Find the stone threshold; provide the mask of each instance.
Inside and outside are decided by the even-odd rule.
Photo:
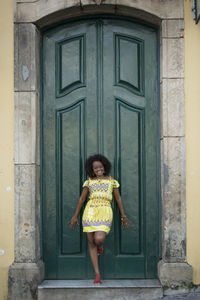
[[[93,280],[89,280],[44,280],[38,287],[38,289],[44,289],[49,288],[47,289],[62,288],[113,288],[162,288],[162,286],[158,279],[134,280],[121,279],[113,280],[102,280],[102,284],[100,285],[95,285],[93,284]]]
[[[163,290],[161,285],[159,281],[154,279],[152,280],[129,280],[119,279],[117,280],[102,280],[102,285],[97,285],[93,284],[93,280],[44,280],[38,287],[38,300],[72,300],[80,300],[80,298],[83,300],[140,300],[150,300],[162,298],[163,294]]]

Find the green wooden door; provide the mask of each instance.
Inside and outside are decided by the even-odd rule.
[[[121,183],[121,192],[127,214],[131,221],[131,227],[129,232],[120,227],[120,217],[117,207],[113,203],[114,219],[112,228],[105,245],[105,253],[100,259],[100,267],[103,278],[156,278],[159,244],[159,150],[157,70],[157,38],[155,29],[126,20],[110,18],[93,18],[59,26],[44,33],[43,40],[43,90],[42,113],[43,132],[42,137],[42,186],[43,208],[43,249],[46,272],[46,278],[69,279],[93,277],[93,273],[88,253],[86,237],[82,232],[81,226],[72,231],[68,227],[67,222],[73,214],[86,176],[84,169],[84,160],[91,154],[102,153],[110,159],[113,165],[112,174]]]

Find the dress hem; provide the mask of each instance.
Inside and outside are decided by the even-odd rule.
[[[107,235],[110,231],[110,228],[108,226],[104,226],[100,225],[101,226],[93,226],[83,227],[83,232],[87,232],[85,233],[90,232],[102,231],[106,232]]]

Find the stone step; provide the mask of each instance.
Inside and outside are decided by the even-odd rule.
[[[104,300],[151,300],[159,298],[163,296],[163,292],[161,284],[158,280],[151,280],[103,280],[101,285],[94,285],[92,280],[46,280],[41,283],[38,287],[38,300]]]

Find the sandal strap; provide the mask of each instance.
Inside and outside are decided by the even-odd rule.
[[[95,277],[94,283],[101,283],[100,276],[99,272],[97,275],[96,273],[96,279]]]
[[[97,248],[98,255],[99,254],[103,254],[104,250],[102,246],[101,248]]]

